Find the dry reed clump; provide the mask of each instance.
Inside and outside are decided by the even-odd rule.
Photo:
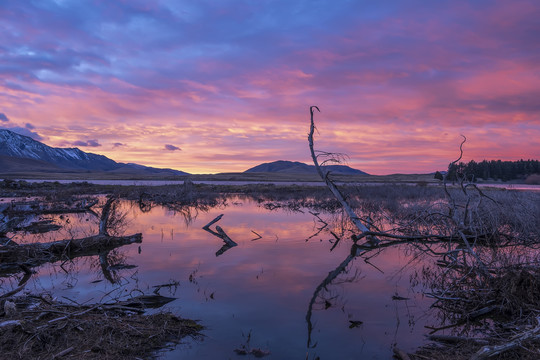
[[[500,275],[492,279],[490,288],[494,294],[493,298],[494,302],[498,301],[500,304],[500,313],[507,316],[511,319],[518,317],[525,317],[536,314],[540,309],[540,269],[536,268],[524,269],[515,268],[502,271]]]
[[[432,292],[438,300],[434,306],[445,311],[445,320],[451,323],[461,325],[487,316],[497,318],[498,322],[511,321],[528,321],[535,318],[540,307],[540,269],[536,267],[523,268],[519,266],[496,269],[489,269],[493,276],[483,279],[474,272],[470,267],[467,274],[444,271],[444,275],[437,271],[430,273],[424,272],[431,285]]]
[[[350,196],[351,202],[363,216],[378,219],[381,224],[386,223],[385,229],[398,229],[399,235],[408,235],[429,234],[455,238],[455,240],[460,241],[460,231],[473,243],[499,245],[505,243],[531,244],[540,242],[540,193],[493,190],[483,190],[482,193],[469,190],[466,195],[461,189],[449,189],[450,199],[445,196],[441,189],[426,187],[403,186],[399,187],[385,186],[373,187],[363,187],[361,195]]]
[[[431,339],[439,342],[436,346],[429,345],[422,348],[415,354],[440,359],[468,359],[485,347],[496,347],[507,348],[497,359],[537,359],[540,346],[540,321],[539,317],[540,301],[540,268],[538,264],[539,251],[526,246],[513,248],[495,249],[484,248],[476,253],[482,258],[489,274],[485,274],[472,262],[439,263],[437,267],[425,268],[423,272],[424,281],[432,290],[426,295],[435,298],[433,307],[437,309],[440,325],[430,327],[436,335],[440,330],[451,331],[450,341]],[[518,346],[514,348],[508,346],[518,338]]]
[[[138,311],[102,306],[69,306],[64,304],[41,302],[39,305],[21,310],[0,322],[0,349],[2,349],[2,359],[52,359],[61,357],[63,359],[144,359],[153,358],[157,350],[180,343],[182,338],[188,336],[197,337],[202,327],[194,321],[182,319],[170,313],[159,313],[151,315],[145,315]],[[28,299],[18,298],[14,301],[24,302]],[[9,319],[13,324],[4,325]]]

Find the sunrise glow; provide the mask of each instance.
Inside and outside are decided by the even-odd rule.
[[[461,133],[467,136],[464,160],[500,159],[511,160],[540,158],[540,20],[540,4],[537,0],[497,1],[392,1],[388,2],[330,1],[244,1],[230,0],[214,2],[144,1],[91,1],[45,0],[37,2],[6,0],[0,6],[0,127],[11,129],[55,147],[75,147],[120,161],[176,169],[192,173],[237,172],[273,160],[310,161],[307,139],[310,105],[317,105],[321,110],[316,119],[319,132],[316,139],[319,149],[349,154],[349,165],[372,174],[423,173],[444,169],[458,154]]]

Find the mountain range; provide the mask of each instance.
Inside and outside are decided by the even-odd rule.
[[[291,174],[295,173],[300,174],[316,174],[316,169],[314,165],[310,165],[300,162],[279,160],[273,162],[260,164],[245,171],[245,173],[258,173],[262,172],[273,173],[287,173]],[[368,175],[367,173],[357,169],[355,169],[345,165],[328,165],[324,168],[335,174],[350,175]]]
[[[130,163],[119,163],[105,156],[82,151],[77,148],[54,148],[26,136],[18,134],[6,129],[0,129],[0,173],[21,172],[101,172],[136,175],[162,174],[167,175],[186,175],[187,173],[177,170],[156,168]]]
[[[119,163],[103,155],[85,152],[77,148],[57,148],[46,145],[27,136],[21,135],[6,129],[0,129],[0,173],[29,173],[33,172],[44,173],[103,173],[134,176],[141,175],[188,175],[188,173],[171,169],[154,168],[132,163]],[[315,166],[299,162],[280,160],[261,164],[244,171],[244,173],[270,173],[303,174],[316,174]],[[329,165],[325,168],[335,174],[350,175],[368,175],[364,172],[344,165]]]

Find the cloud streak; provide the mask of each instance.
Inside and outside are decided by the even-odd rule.
[[[165,150],[172,151],[179,151],[182,150],[178,147],[170,144],[166,144],[164,147]]]
[[[79,140],[72,143],[72,145],[76,146],[89,147],[99,147],[102,145],[100,144],[99,144],[98,140],[92,139],[93,140],[89,140],[83,141]]]
[[[259,163],[279,159],[309,161],[306,140],[309,105],[318,105],[322,111],[318,119],[320,148],[349,153],[352,165],[371,173],[426,172],[444,168],[455,156],[461,132],[469,138],[465,155],[476,160],[499,159],[540,158],[537,145],[529,139],[540,136],[540,46],[536,38],[540,30],[540,4],[532,0],[482,2],[459,0],[448,2],[391,1],[383,3],[294,1],[250,2],[231,0],[214,3],[181,4],[170,0],[156,3],[79,1],[73,2],[42,1],[35,3],[6,0],[0,9],[0,25],[4,30],[0,58],[0,106],[12,119],[31,124],[52,146],[80,142],[82,146],[98,146],[82,139],[101,139],[100,152],[119,161],[175,168],[191,172],[242,171]],[[173,155],[175,151],[155,144],[182,144],[183,163]]]
[[[39,141],[43,141],[44,139],[43,137],[36,132],[32,131],[31,129],[27,127],[13,126],[2,126],[0,127],[14,132],[21,135],[27,136],[35,140]]]

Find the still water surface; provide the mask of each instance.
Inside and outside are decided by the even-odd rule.
[[[151,294],[153,286],[173,281],[180,282],[178,288],[161,289],[161,295],[177,297],[165,308],[183,317],[200,320],[206,328],[203,339],[187,341],[172,351],[162,354],[163,359],[245,359],[251,357],[238,355],[233,351],[243,345],[271,352],[267,359],[390,359],[394,344],[406,351],[412,351],[423,342],[426,324],[433,324],[435,320],[425,314],[432,301],[421,294],[422,289],[411,285],[410,276],[422,267],[412,249],[405,247],[386,248],[368,260],[356,258],[343,273],[320,293],[313,307],[311,345],[307,347],[308,329],[306,314],[314,291],[324,278],[346,258],[350,251],[351,240],[345,239],[331,252],[333,237],[324,231],[306,241],[321,225],[306,208],[299,212],[279,210],[270,211],[249,200],[231,199],[226,206],[196,213],[191,222],[179,214],[160,207],[144,213],[127,202],[123,203],[127,224],[123,231],[125,235],[140,232],[144,235],[142,244],[129,245],[116,250],[109,256],[110,265],[118,262],[138,266],[131,269],[112,271],[115,285],[105,279],[96,257],[78,259],[64,264],[57,263],[40,268],[39,275],[27,289],[34,291],[50,291],[61,300],[71,299],[80,303],[106,301],[119,296],[140,295],[140,291]],[[58,239],[85,236],[96,232],[97,220],[91,215],[72,214],[54,218],[65,227],[54,235]],[[203,230],[203,226],[220,214],[225,214],[218,224],[239,245],[218,256],[216,252],[223,244],[222,240]],[[25,237],[25,241],[49,241],[51,235],[37,235],[32,238]],[[393,300],[391,296],[397,294],[409,300]],[[350,321],[359,321],[353,328]],[[254,232],[263,236],[258,240]],[[330,215],[320,214],[326,220]]]

